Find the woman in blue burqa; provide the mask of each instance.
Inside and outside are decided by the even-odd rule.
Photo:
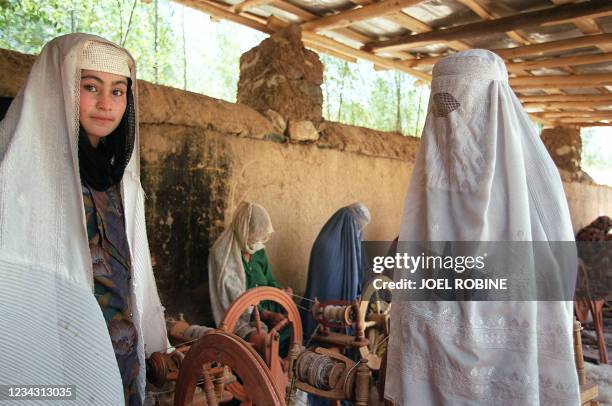
[[[320,301],[335,300],[342,300],[353,301],[360,293],[362,280],[366,263],[361,244],[364,229],[370,221],[370,214],[368,208],[363,204],[358,202],[340,209],[329,219],[320,232],[313,245],[311,252],[305,298],[313,300],[316,296]],[[315,329],[316,324],[310,313],[302,310],[301,314],[304,333],[304,343],[308,342]]]

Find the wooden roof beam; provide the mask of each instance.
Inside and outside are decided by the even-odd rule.
[[[524,96],[518,95],[519,99],[524,102],[531,102],[535,103],[544,102],[544,103],[551,102],[581,102],[586,103],[600,101],[604,101],[612,100],[612,92],[607,94],[581,95],[550,95],[528,96]]]
[[[307,39],[304,39],[303,42],[306,47],[311,48],[319,52],[322,52],[348,62],[353,63],[357,63],[357,58],[328,48],[323,46],[316,42],[313,42]]]
[[[387,15],[384,18],[389,20],[411,31],[418,33],[427,32],[433,29],[427,24],[401,11],[395,13]]]
[[[401,11],[384,16],[385,19],[393,22],[410,31],[418,33],[427,32],[432,30],[432,27],[425,23]],[[468,44],[461,41],[448,41],[446,45],[455,50],[466,50],[473,48]],[[372,4],[374,0],[351,0],[352,3],[364,6]],[[381,69],[386,69],[382,67],[378,67]],[[411,60],[415,58],[407,58]],[[366,41],[365,43],[370,41]]]
[[[588,18],[584,18],[578,19],[571,21],[579,30],[585,34],[597,34],[602,32],[600,28],[593,17]],[[597,45],[602,51],[607,52],[612,52],[612,46],[608,44]],[[555,4],[564,4],[569,2],[573,2],[575,0],[550,0]]]
[[[246,0],[242,2],[236,4],[232,6],[231,5],[230,11],[236,13],[240,13],[252,8],[262,5],[271,4],[275,0]]]
[[[405,72],[420,79],[430,82],[432,77],[426,73],[414,70],[407,67],[400,61],[390,60],[367,52],[352,48],[330,38],[306,31],[302,33],[303,38],[308,41],[315,42],[327,48],[344,54],[349,55],[372,62],[376,65]]]
[[[243,15],[236,14],[230,11],[228,7],[205,0],[174,0],[175,2],[197,10],[202,11],[214,17],[224,19],[247,26],[254,29],[268,34],[272,34],[272,31],[263,23],[259,22],[256,16],[249,18]]]
[[[364,50],[380,52],[386,50],[403,50],[419,45],[451,40],[463,39],[509,31],[528,27],[537,26],[547,22],[552,22],[570,18],[574,18],[592,15],[603,12],[612,11],[612,1],[606,0],[591,0],[591,1],[558,6],[532,12],[518,14],[502,18],[447,28],[414,35],[404,35],[384,41],[373,41],[364,46]]]
[[[607,34],[589,35],[579,37],[524,46],[513,48],[493,50],[504,59],[509,59],[527,56],[536,56],[551,52],[556,52],[586,47],[594,47],[603,43],[612,44],[612,33]]]
[[[331,29],[345,27],[357,22],[374,18],[396,12],[421,2],[423,0],[385,0],[380,2],[331,15],[307,22],[302,24],[302,29],[308,31],[317,31],[325,29]]]
[[[481,1],[477,0],[457,0],[463,4],[470,9],[484,20],[492,20],[501,17],[498,14],[490,12],[486,7],[482,5]],[[526,45],[530,43],[530,41],[522,35],[515,31],[510,31],[506,33],[509,38],[520,44]]]
[[[581,128],[586,127],[597,127],[604,126],[609,127],[607,126],[612,126],[612,123],[607,123],[591,122],[593,123],[585,122],[572,122],[570,123],[559,123],[556,125],[560,125],[577,127]]]
[[[304,21],[311,21],[319,18],[320,17],[288,2],[284,0],[275,0],[270,4],[274,7],[294,15]],[[349,28],[338,28],[333,30],[333,32],[353,41],[363,44],[371,41],[371,38],[357,31],[355,31]],[[389,55],[402,60],[413,59],[412,55],[408,53],[392,52]],[[269,18],[276,18],[278,17],[272,16]],[[286,21],[285,24],[289,24]]]
[[[591,111],[587,112],[583,111],[566,111],[564,112],[552,112],[534,113],[538,116],[550,119],[557,118],[572,118],[577,119],[574,121],[588,121],[588,119],[601,120],[607,120],[612,119],[612,112],[596,111]]]
[[[561,118],[554,120],[556,122],[562,124],[575,124],[580,122],[581,123],[597,123],[603,121],[608,121],[608,123],[600,123],[603,124],[612,125],[612,117],[610,118]]]
[[[546,26],[552,26],[562,24],[577,24],[577,20],[578,21],[590,20],[598,18],[605,17],[612,15],[612,11],[608,10],[603,10],[600,12],[594,13],[590,15],[586,16],[577,16],[573,18],[569,17],[563,19],[552,21],[545,22],[541,25]]]
[[[529,114],[530,118],[534,121],[538,122],[544,126],[545,127],[552,127],[554,126],[551,121],[548,120],[542,117],[537,116],[532,114]]]
[[[491,50],[507,60],[528,56],[538,56],[550,52],[556,52],[592,46],[594,47],[603,44],[612,44],[612,33],[606,34],[590,35],[567,39],[517,47],[513,48],[497,49]],[[425,65],[434,65],[442,56],[428,57],[407,61],[406,65],[410,67]]]
[[[606,73],[602,74],[568,75],[526,76],[517,77],[509,79],[509,83],[515,90],[557,88],[573,88],[603,86],[612,85],[612,73]]]
[[[600,63],[612,61],[612,52],[607,53],[575,56],[553,58],[541,60],[518,62],[513,62],[507,63],[508,70],[519,69],[527,70],[544,68],[563,67],[579,65],[583,65]]]
[[[612,94],[608,100],[602,101],[579,101],[557,102],[523,102],[523,107],[527,109],[591,109],[597,107],[607,107],[612,108]]]

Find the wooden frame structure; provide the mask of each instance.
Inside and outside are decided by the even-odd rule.
[[[303,32],[303,41],[307,47],[352,62],[361,59],[372,62],[377,69],[394,69],[414,76],[424,82],[430,82],[432,65],[440,58],[450,53],[471,48],[490,48],[506,61],[510,76],[510,83],[532,118],[546,126],[612,126],[612,1],[608,0],[372,0],[345,0],[333,3],[334,9],[316,0],[173,0],[178,3],[200,10],[214,17],[232,21],[269,34],[291,24],[299,24]]]

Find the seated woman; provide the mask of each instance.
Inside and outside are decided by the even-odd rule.
[[[260,286],[269,286],[282,289],[274,277],[264,247],[274,230],[269,215],[264,207],[256,203],[242,202],[234,214],[230,227],[221,234],[210,249],[208,263],[210,298],[216,325],[219,326],[228,308],[243,293],[249,289]],[[270,302],[262,302],[259,307],[262,320],[274,324],[282,319],[280,306]],[[281,353],[287,352],[291,329],[285,329],[281,331]]]
[[[139,177],[136,64],[127,51],[99,37],[80,33],[56,38],[46,45],[31,70],[25,86],[13,102],[0,126],[0,300],[2,332],[0,342],[6,352],[0,370],[0,384],[17,383],[75,385],[77,404],[138,405],[144,401],[145,377],[145,355],[168,348],[164,317],[151,266],[144,218],[144,196]]]
[[[361,244],[364,229],[370,221],[370,212],[364,204],[358,202],[340,209],[329,219],[320,232],[313,245],[311,252],[306,290],[304,296],[308,299],[317,298],[321,301],[334,300],[343,300],[352,301],[360,294],[361,284],[366,263]],[[301,314],[304,333],[304,341],[308,343],[316,325],[310,313],[301,309]],[[310,307],[305,302],[305,307]]]

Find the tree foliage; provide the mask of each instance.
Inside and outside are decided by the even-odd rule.
[[[323,114],[326,119],[386,131],[396,131],[409,135],[419,136],[424,123],[429,91],[425,85],[416,86],[414,79],[400,72],[388,71],[375,71],[372,65],[365,62],[349,63],[324,54],[319,54],[325,68],[323,90],[324,99]]]
[[[612,171],[612,128],[608,127],[588,127],[590,128],[585,128],[581,131],[582,145],[582,166],[604,169]]]

